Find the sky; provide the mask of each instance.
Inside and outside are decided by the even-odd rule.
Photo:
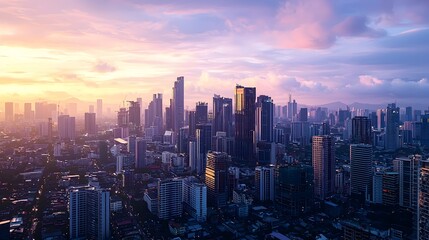
[[[0,0],[0,101],[32,101],[44,99],[53,100],[72,98],[93,102],[98,98],[103,98],[105,102],[115,104],[141,97],[148,103],[153,93],[164,93],[164,105],[171,96],[173,83],[177,76],[185,76],[186,106],[194,106],[196,101],[209,101],[214,93],[233,98],[235,84],[257,88],[257,93],[271,96],[276,104],[286,104],[289,93],[300,103],[314,105],[337,101],[373,103],[399,102],[404,105],[419,104],[429,107],[429,0],[215,0],[162,1],[156,0],[46,0],[42,2],[31,0]]]

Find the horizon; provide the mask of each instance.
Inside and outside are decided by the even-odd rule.
[[[152,1],[68,1],[60,3],[51,0],[41,6],[30,1],[1,1],[0,60],[7,62],[0,67],[0,102],[25,102],[43,98],[48,101],[75,97],[86,102],[99,98],[112,99],[109,104],[120,105],[122,101],[142,97],[147,104],[154,93],[162,93],[166,103],[171,96],[171,88],[176,76],[185,75],[186,106],[192,107],[198,101],[209,102],[213,93],[232,98],[235,84],[257,87],[258,95],[265,94],[271,96],[276,104],[285,105],[290,92],[299,104],[312,105],[317,102],[330,103],[338,101],[348,103],[365,101],[380,103],[398,102],[402,106],[417,106],[423,110],[429,105],[429,76],[426,64],[429,60],[429,21],[424,10],[429,8],[429,1],[413,0],[413,5],[396,1],[376,2],[368,1],[350,2],[319,0],[309,2],[273,0],[261,3],[257,1],[211,2],[192,1],[176,5],[173,1],[158,2]]]

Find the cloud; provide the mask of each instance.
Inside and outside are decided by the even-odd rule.
[[[99,61],[94,65],[93,69],[95,72],[104,73],[112,72],[116,71],[116,67],[107,63],[108,62],[101,61]]]

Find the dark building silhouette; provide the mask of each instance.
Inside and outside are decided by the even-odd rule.
[[[424,146],[429,147],[429,114],[426,114],[421,116],[421,135],[420,133],[421,139],[421,144]]]
[[[352,137],[351,142],[355,144],[360,144],[358,143],[367,144],[371,144],[371,123],[370,119],[367,118],[369,117],[361,116],[357,116],[352,119]]]
[[[285,165],[283,166],[278,166],[275,170],[275,200],[282,210],[292,216],[299,216],[310,211],[312,209],[314,202],[313,170],[311,166],[299,165]]]
[[[389,104],[386,110],[386,136],[385,145],[386,149],[393,150],[397,149],[398,147],[399,126],[399,109],[394,102],[393,104]]]
[[[208,123],[208,107],[207,103],[202,102],[198,102],[196,105],[195,116],[195,120],[196,124],[204,124]]]
[[[175,136],[179,136],[178,135],[180,128],[184,126],[184,76],[179,76],[181,77],[177,77],[177,79],[174,83],[173,92],[172,111],[173,129]]]
[[[225,132],[228,138],[233,136],[233,126],[232,103],[232,99],[228,98],[221,97],[218,95],[214,95],[213,100],[213,136],[215,136],[217,131],[218,132]]]
[[[97,133],[96,118],[96,114],[94,113],[85,113],[85,132],[88,134],[93,135]]]
[[[272,100],[269,96],[262,95],[257,98],[256,109],[255,129],[256,137],[256,141],[262,141],[273,142],[273,129],[274,105]]]
[[[308,120],[308,109],[306,108],[301,108],[299,114],[299,116],[298,121],[305,122],[309,121]]]
[[[211,140],[212,140],[211,131],[211,124],[197,124],[196,127],[196,133],[197,155],[198,153],[197,160],[197,173],[201,175],[204,173],[204,169],[206,169],[206,158],[207,154],[211,149],[212,145]]]
[[[356,196],[360,196],[360,199],[364,201],[367,193],[371,193],[372,175],[372,145],[364,144],[350,144],[350,181],[351,193]]]
[[[253,143],[255,128],[255,110],[256,88],[242,87],[244,86],[237,85],[235,95],[235,157],[238,162],[245,164],[249,166],[255,165],[255,161],[253,155],[254,154]]]
[[[129,107],[128,111],[129,115],[129,123],[135,126],[135,127],[139,127],[141,124],[141,119],[140,106],[138,102],[136,101],[129,101]]]

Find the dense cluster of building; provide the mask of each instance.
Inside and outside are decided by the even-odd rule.
[[[42,102],[36,102],[34,112],[31,103],[25,103],[23,114],[16,112],[20,105],[9,102],[5,103],[4,121],[1,127],[0,158],[2,172],[19,172],[23,177],[9,182],[3,178],[0,182],[2,202],[8,208],[0,211],[0,235],[2,239],[35,236],[45,239],[103,239],[132,237],[136,239],[165,234],[187,238],[216,238],[214,237],[256,239],[302,239],[307,238],[328,239],[429,239],[429,201],[427,176],[429,172],[429,109],[423,112],[406,106],[405,111],[394,104],[375,111],[355,108],[331,110],[326,108],[301,106],[290,96],[286,106],[275,105],[270,96],[256,94],[256,88],[236,85],[234,99],[214,95],[211,109],[207,102],[197,102],[193,110],[185,109],[185,77],[178,77],[174,83],[172,97],[164,109],[162,93],[155,94],[145,110],[141,98],[128,102],[128,107],[120,107],[114,117],[104,112],[101,98],[79,119],[76,104],[68,104],[65,112],[59,112],[59,105]],[[21,185],[26,193],[33,192],[31,196],[20,194],[18,189]],[[390,219],[393,215],[403,217],[404,221]],[[168,225],[168,232],[160,230]]]

